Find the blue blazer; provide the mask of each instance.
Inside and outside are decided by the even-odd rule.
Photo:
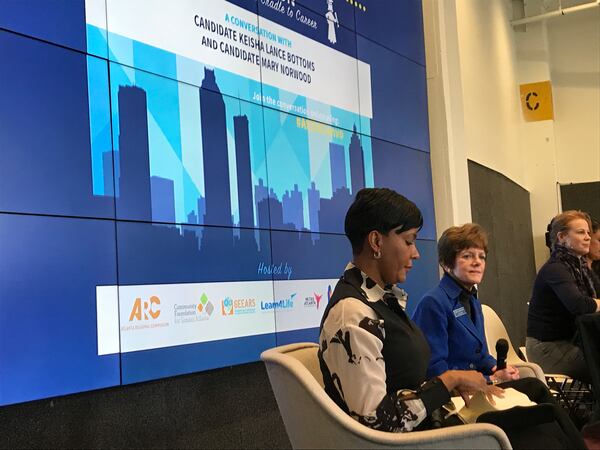
[[[489,354],[485,335],[482,309],[480,303],[474,295],[470,295],[470,304],[474,317],[474,321],[469,317],[459,300],[462,288],[449,275],[445,274],[437,287],[427,292],[414,311],[412,319],[421,328],[429,343],[431,350],[431,357],[427,373],[428,378],[439,375],[447,370],[455,369],[462,370],[477,370],[486,375],[490,375],[492,367],[496,365],[496,359]]]

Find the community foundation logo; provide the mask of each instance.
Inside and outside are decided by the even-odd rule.
[[[208,299],[207,295],[203,292],[199,302],[184,304],[174,304],[174,319],[176,324],[188,323],[192,322],[209,320],[213,313],[215,308],[212,302]]]
[[[256,300],[253,298],[244,298],[232,299],[231,297],[227,297],[221,301],[221,314],[224,316],[229,316],[247,314],[251,314],[256,312]]]
[[[200,299],[200,301],[197,305],[197,309],[199,316],[199,320],[208,320],[211,316],[215,309],[213,303],[209,301],[209,300],[205,293],[203,293]]]

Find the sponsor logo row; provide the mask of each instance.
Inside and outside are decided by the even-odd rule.
[[[184,323],[208,320],[216,314],[227,317],[253,314],[257,312],[290,311],[300,305],[304,308],[314,308],[318,310],[323,310],[330,299],[332,289],[329,285],[326,293],[315,292],[303,298],[298,298],[297,293],[293,293],[287,298],[271,301],[259,301],[254,298],[233,298],[228,296],[216,302],[217,308],[204,292],[197,301],[184,304],[174,304],[173,309],[175,323]],[[161,308],[161,301],[158,296],[152,295],[148,299],[136,298],[129,316],[129,322],[132,323],[158,320],[163,312]]]

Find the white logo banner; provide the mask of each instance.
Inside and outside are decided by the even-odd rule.
[[[328,302],[328,294],[335,285],[336,279],[319,280],[261,281],[216,283],[192,283],[125,286],[97,286],[98,355],[122,353],[271,333],[318,327],[324,310]]]

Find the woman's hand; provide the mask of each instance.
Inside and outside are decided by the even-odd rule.
[[[492,370],[493,374],[490,377],[491,380],[497,380],[498,382],[502,382],[516,380],[520,378],[519,370],[513,366],[507,365],[505,369],[498,370],[494,367]]]
[[[484,393],[486,396],[488,401],[493,405],[495,404],[495,400],[494,397],[504,398],[504,389],[500,388],[499,386],[493,385],[488,385],[486,391],[485,389]]]
[[[457,390],[468,406],[470,401],[470,397],[477,392],[483,392],[491,403],[494,404],[493,396],[503,397],[504,390],[494,385],[489,385],[481,373],[473,370],[464,371],[456,370],[451,370],[443,373],[439,377],[449,391]]]

